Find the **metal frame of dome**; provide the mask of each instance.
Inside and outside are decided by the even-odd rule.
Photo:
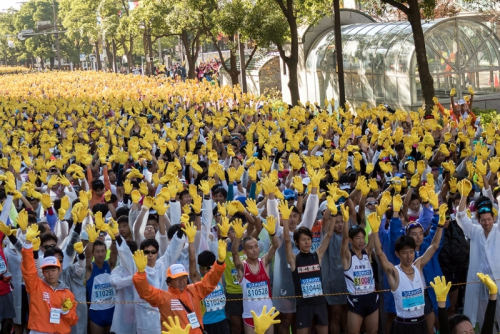
[[[411,27],[407,21],[386,23],[354,24],[342,27],[346,98],[355,105],[365,102],[374,105],[385,103],[401,107],[412,107],[421,105],[422,100]],[[484,24],[473,19],[465,17],[455,17],[422,22],[426,44],[426,50],[437,97],[449,97],[449,90],[454,86],[457,90],[459,98],[467,92],[467,88],[470,84],[478,94],[494,94],[500,91],[498,83],[500,72],[500,41],[493,31]],[[319,102],[327,98],[336,98],[336,82],[334,47],[334,34],[332,29],[317,38],[306,57],[306,72],[309,97]]]

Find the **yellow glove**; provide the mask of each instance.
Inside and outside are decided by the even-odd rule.
[[[27,228],[26,237],[25,235],[26,241],[32,242],[33,239],[37,237],[40,233],[39,229],[37,224],[32,224]]]
[[[0,232],[1,232],[7,236],[10,236],[12,233],[12,231],[9,225],[8,227],[4,222],[0,221]]]
[[[317,171],[312,171],[309,176],[310,178],[311,188],[318,188],[321,180],[325,177],[326,173],[327,172],[323,169],[321,169]]]
[[[373,163],[368,163],[366,167],[366,174],[368,174],[372,173],[373,169],[374,171],[374,167]]]
[[[165,206],[165,198],[161,196],[158,196],[155,200],[153,208],[157,211],[157,213],[161,216],[165,214],[169,207],[169,205]]]
[[[133,254],[133,258],[137,268],[137,271],[140,273],[144,272],[146,268],[147,264],[147,256],[145,255],[143,250],[138,250]]]
[[[69,299],[71,298],[66,298],[63,303],[62,306],[62,311],[65,312],[69,311],[73,306],[73,304],[71,300]]]
[[[437,209],[439,205],[439,201],[438,196],[433,189],[434,188],[431,184],[431,187],[429,191],[428,189],[428,200],[431,205],[434,208],[432,209]]]
[[[175,321],[175,323],[171,316],[168,317],[169,324],[168,325],[165,321],[161,324],[168,330],[166,331],[162,331],[161,334],[190,334],[191,324],[187,324],[185,328],[183,330],[180,325],[179,318],[176,316],[174,317]]]
[[[42,196],[42,198],[41,202],[44,210],[46,210],[51,207],[52,207],[52,203],[50,195],[48,193],[44,193]]]
[[[227,245],[225,241],[221,239],[220,241],[219,239],[218,252],[218,261],[219,263],[223,263],[225,261],[227,250]]]
[[[378,232],[380,227],[381,221],[380,217],[378,216],[376,212],[372,212],[367,218],[370,225],[371,229],[373,233],[377,233]]]
[[[108,204],[111,200],[111,196],[112,194],[111,190],[107,190],[104,194],[105,200]]]
[[[254,321],[255,329],[255,334],[264,334],[268,328],[275,324],[282,322],[274,319],[281,313],[279,311],[275,312],[275,307],[272,307],[270,311],[266,313],[267,309],[267,305],[264,305],[261,315],[257,316],[253,310],[250,311],[252,315]]]
[[[468,196],[472,189],[472,186],[469,180],[465,179],[464,179],[458,183],[458,189],[461,195],[464,196]]]
[[[328,196],[327,199],[327,207],[330,211],[332,216],[336,216],[338,212],[338,209],[333,196]]]
[[[61,221],[63,221],[66,215],[66,210],[62,209],[64,208],[59,208],[58,213],[58,219]]]
[[[474,95],[475,93],[471,85],[470,87],[469,85],[468,90],[470,94],[470,95]]]
[[[489,276],[482,273],[477,273],[478,278],[479,278],[484,285],[488,288],[490,296],[498,293],[498,288],[496,284]]]
[[[227,209],[229,215],[232,216],[238,212],[239,212],[239,207],[240,209],[239,203],[241,202],[234,200],[230,202],[228,202]]]
[[[452,88],[450,92],[450,96],[453,97],[456,95],[456,89],[454,88]]]
[[[300,194],[304,192],[304,187],[302,179],[300,176],[295,176],[293,179],[293,185],[295,189]]]
[[[48,188],[52,188],[53,187],[59,183],[59,180],[57,176],[53,175],[52,175],[47,184]]]
[[[84,250],[83,243],[81,242],[76,242],[73,247],[74,247],[74,249],[78,254],[82,254]]]
[[[446,214],[448,210],[448,206],[446,204],[442,204],[439,208],[439,219],[438,226],[442,227],[443,226],[444,226],[446,219]]]
[[[130,180],[126,180],[123,182],[124,190],[125,194],[130,194],[132,192],[133,188],[133,187]]]
[[[490,167],[490,171],[493,173],[497,173],[500,167],[500,158],[496,157],[491,157],[493,158],[490,158],[488,163]]]
[[[88,224],[85,229],[88,235],[88,241],[93,244],[98,237],[98,233],[96,229],[94,224]]]
[[[437,301],[440,302],[446,302],[447,296],[449,291],[451,287],[451,282],[446,283],[446,280],[444,276],[440,277],[439,276],[435,277],[434,282],[430,282],[431,287],[434,289],[436,296]]]
[[[340,207],[342,212],[343,220],[346,224],[349,220],[349,207],[346,207],[345,203],[342,203]]]
[[[133,190],[131,193],[132,204],[133,203],[135,204],[138,203],[141,198],[142,197],[140,192],[137,190]]]
[[[401,195],[397,194],[399,195],[394,196],[393,199],[393,208],[394,212],[399,212],[403,204],[403,202],[401,196]]]
[[[203,180],[199,183],[201,184],[197,187],[202,191],[204,195],[210,195],[210,185],[208,181],[204,180]]]
[[[39,237],[32,239],[32,247],[33,251],[37,252],[40,248],[41,243],[41,239]]]
[[[94,217],[95,223],[95,227],[99,230],[103,230],[104,226],[104,220],[102,216],[102,212],[97,212]]]
[[[139,185],[139,192],[143,195],[145,196],[148,195],[149,191],[147,184],[148,183],[142,182]]]
[[[293,209],[293,206],[289,207],[286,201],[281,201],[278,207],[282,219],[285,220],[289,219],[290,216]]]
[[[19,228],[21,228],[22,231],[26,231],[28,224],[28,213],[23,209],[18,215],[16,219],[16,223]]]
[[[269,234],[271,236],[275,235],[276,223],[276,219],[274,216],[270,215],[267,218],[267,223],[263,223],[262,225],[263,227]]]
[[[423,175],[423,174],[425,170],[425,161],[421,160],[420,159],[417,163],[417,172],[419,175]]]
[[[218,226],[221,237],[226,238],[231,225],[229,223],[229,219],[226,217],[221,215],[221,223],[218,224]],[[220,213],[220,210],[219,211]]]
[[[181,228],[181,229],[186,235],[188,239],[189,243],[193,243],[195,240],[197,228],[196,227],[193,223],[188,221],[189,222],[185,223],[185,228]],[[188,218],[189,220],[189,217]]]
[[[116,235],[119,234],[119,226],[117,222],[112,218],[110,218],[109,223],[106,225],[104,225],[108,227],[106,229],[112,240],[114,240],[116,239]]]
[[[382,198],[379,205],[376,207],[377,211],[377,215],[381,217],[382,216],[383,216],[388,209],[388,206],[392,203],[392,199],[390,196],[387,198]]]
[[[234,230],[236,237],[237,238],[241,239],[247,227],[247,225],[243,226],[241,219],[235,219],[231,224]]]
[[[425,203],[429,201],[429,195],[426,187],[423,187],[419,188],[419,195],[423,202]]]
[[[246,209],[248,212],[254,216],[258,216],[259,214],[256,202],[255,200],[248,198],[246,201],[247,208]]]

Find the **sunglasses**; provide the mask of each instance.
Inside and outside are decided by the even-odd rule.
[[[492,212],[492,209],[490,207],[484,206],[482,208],[481,206],[478,210],[478,213]]]
[[[200,270],[204,270],[207,271],[211,270],[212,267],[210,266],[207,267],[199,266]]]
[[[406,234],[408,234],[411,229],[419,227],[423,229],[422,225],[420,223],[416,222],[417,223],[412,223],[406,226],[405,231]]]
[[[451,216],[449,215],[448,214],[445,218],[446,220],[451,219]]]
[[[50,245],[46,245],[41,247],[44,248],[46,250],[51,249],[56,247],[56,244],[52,244]]]
[[[375,205],[379,202],[375,201],[369,201],[371,202],[367,202],[366,205]]]
[[[439,171],[439,168],[432,168],[431,170],[434,172]]]
[[[153,255],[158,253],[158,251],[156,250],[152,251],[146,250],[144,250],[144,254],[146,255],[153,254]]]

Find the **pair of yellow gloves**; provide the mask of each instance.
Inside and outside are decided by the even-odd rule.
[[[264,334],[267,329],[272,325],[280,323],[282,321],[274,319],[281,313],[278,311],[275,312],[275,307],[272,307],[268,313],[267,310],[267,306],[264,306],[262,312],[259,316],[252,310],[251,311],[253,318],[255,326],[255,334]],[[175,317],[173,318],[169,316],[168,321],[169,323],[163,321],[163,325],[168,331],[162,331],[161,334],[190,334],[191,324],[189,324],[183,329],[180,324],[179,318]]]

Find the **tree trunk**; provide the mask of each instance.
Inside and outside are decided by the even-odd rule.
[[[100,57],[100,55],[98,41],[95,41],[96,60],[97,67],[97,71],[100,71],[102,68]]]
[[[286,63],[288,67],[289,71],[289,81],[288,86],[290,90],[292,105],[297,105],[300,98],[298,83],[298,37],[297,24],[296,19],[292,12],[288,20],[291,32],[291,54]]]
[[[427,114],[432,113],[432,109],[434,105],[433,98],[435,96],[435,92],[433,84],[433,78],[430,72],[426,52],[426,48],[423,30],[422,27],[420,13],[417,0],[411,0],[409,3],[409,12],[408,19],[412,28],[415,49],[416,59],[418,67],[420,81],[422,90],[423,98],[425,105],[425,110]]]
[[[148,52],[150,59],[150,60],[148,63],[149,71],[150,75],[154,75],[153,67],[154,69],[153,55],[152,38],[150,34],[147,35]]]
[[[188,38],[188,34],[186,30],[183,30],[181,34],[181,38],[185,51],[187,61],[189,66],[187,75],[189,79],[196,79],[195,66],[197,59],[198,55],[199,41],[199,34],[198,32],[194,38],[192,48]]]
[[[106,40],[105,43],[105,47],[107,59],[107,65],[108,63],[107,70],[109,71],[110,68],[113,72],[113,55],[110,49],[111,47],[110,43]]]
[[[49,56],[50,64],[50,70],[53,70],[54,66],[54,58],[52,55],[50,58]]]

